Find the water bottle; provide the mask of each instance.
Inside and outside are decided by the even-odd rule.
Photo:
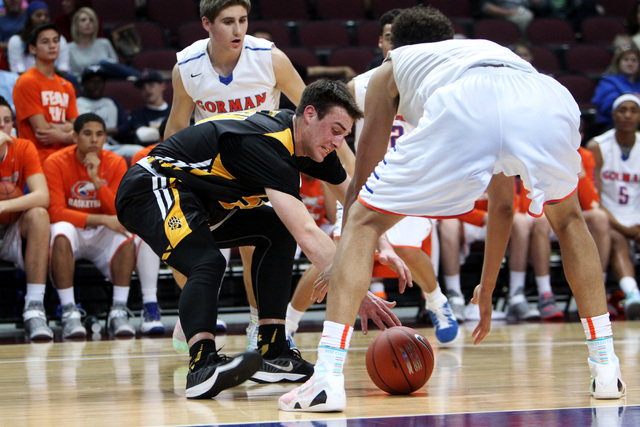
[[[88,333],[93,335],[94,334],[100,334],[102,330],[102,327],[100,323],[98,318],[96,316],[90,315],[91,316],[87,316],[84,322],[84,325]]]

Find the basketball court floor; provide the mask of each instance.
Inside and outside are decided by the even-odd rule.
[[[580,322],[512,324],[495,322],[491,333],[481,345],[475,347],[470,336],[476,323],[464,323],[457,341],[446,348],[437,345],[433,329],[415,326],[433,345],[436,361],[433,375],[424,387],[411,395],[391,396],[379,390],[369,379],[364,363],[367,346],[379,331],[374,329],[365,337],[358,329],[354,334],[345,370],[348,406],[344,412],[323,414],[281,412],[277,406],[278,397],[296,386],[287,384],[264,385],[247,382],[210,400],[187,400],[184,396],[188,356],[175,353],[169,334],[165,337],[112,340],[97,337],[83,341],[11,344],[0,345],[0,426],[190,426],[194,425],[343,426],[594,426],[640,426],[640,322],[614,322],[615,343],[627,389],[627,397],[619,400],[597,401],[590,397],[586,347]],[[320,333],[302,332],[294,337],[303,357],[314,362]],[[225,354],[238,354],[246,346],[246,338],[237,327],[235,332],[219,338]],[[11,342],[10,336],[3,332],[3,342]]]

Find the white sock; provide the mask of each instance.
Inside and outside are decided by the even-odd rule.
[[[44,297],[46,286],[46,284],[35,284],[27,283],[26,287],[25,304],[26,305],[33,300],[42,302],[44,301]]]
[[[581,320],[587,341],[589,352],[589,357],[597,363],[601,363],[608,364],[617,359],[614,351],[612,334],[612,330],[609,313],[588,318],[581,318]]]
[[[524,291],[525,284],[526,272],[515,271],[511,271],[509,275],[510,276],[509,287],[509,298],[513,297],[517,293],[520,291]]]
[[[61,306],[66,306],[64,305],[72,304],[75,306],[74,288],[72,285],[72,287],[65,289],[58,289],[57,291],[60,301]]]
[[[328,347],[338,349],[348,350],[351,338],[354,328],[350,326],[325,320],[323,324],[323,330],[319,346],[322,347]]]
[[[157,302],[157,285],[160,263],[159,258],[146,242],[142,241],[139,246],[136,264],[136,272],[137,272],[141,287],[142,299],[144,304],[153,302]]]
[[[550,275],[545,275],[543,276],[536,276],[535,279],[539,296],[541,296],[545,294],[546,293],[552,293],[552,290],[550,282]]]
[[[441,307],[447,300],[446,296],[442,292],[439,286],[432,292],[423,292],[426,300],[426,308],[431,309],[435,309]]]
[[[448,292],[454,292],[458,295],[462,297],[463,295],[461,288],[460,275],[458,274],[459,275],[444,276],[445,286]]]
[[[626,295],[630,294],[631,293],[638,292],[638,286],[637,282],[634,277],[629,276],[627,276],[620,279],[619,284],[620,287]]]
[[[304,313],[304,312],[296,310],[289,302],[286,313],[286,328],[287,334],[294,334],[297,330],[299,326],[299,322]]]
[[[326,375],[328,374],[337,376],[342,375],[347,354],[347,350],[320,346],[318,348],[318,356],[315,368],[315,372],[320,375]]]
[[[118,286],[114,286],[113,289],[113,303],[121,303],[125,305],[126,305],[128,299],[129,291],[129,287]]]

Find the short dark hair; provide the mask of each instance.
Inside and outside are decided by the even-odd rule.
[[[245,8],[248,14],[251,10],[251,4],[250,0],[200,0],[200,5],[199,5],[201,17],[207,17],[210,21],[214,21],[221,11],[227,7],[239,5]]]
[[[13,111],[10,104],[9,103],[4,97],[0,96],[0,106],[5,106],[9,108],[12,112],[13,114]]]
[[[36,46],[38,37],[40,33],[46,30],[53,30],[57,32],[58,36],[61,34],[59,28],[53,23],[49,22],[40,24],[33,28],[29,34],[26,45],[26,49],[28,52],[28,46]]]
[[[106,125],[103,119],[98,115],[94,113],[85,113],[78,116],[74,122],[74,130],[76,134],[80,133],[84,127],[86,123],[92,122],[96,122],[100,123],[106,132]]]
[[[403,10],[399,8],[395,8],[388,11],[381,16],[379,23],[380,24],[379,31],[379,35],[383,37],[384,31],[384,29],[387,24],[392,24],[397,15]]]
[[[391,39],[392,45],[396,48],[407,45],[440,41],[454,38],[454,31],[451,21],[438,10],[432,7],[417,6],[408,9],[404,9],[393,21],[393,29]]]
[[[336,80],[321,79],[312,83],[306,87],[302,94],[301,99],[296,110],[296,115],[301,116],[307,106],[312,105],[316,110],[318,114],[318,118],[321,119],[328,113],[330,109],[336,106],[343,107],[352,119],[356,120],[363,117],[363,113],[345,84]]]

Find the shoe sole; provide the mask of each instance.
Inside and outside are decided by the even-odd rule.
[[[86,338],[86,331],[75,331],[70,334],[66,335],[63,335],[63,339],[75,339]]]
[[[307,381],[312,375],[293,374],[275,373],[269,373],[261,371],[257,371],[250,379],[252,381],[263,384],[264,383],[303,383]]]
[[[140,332],[145,335],[160,335],[165,333],[165,329],[164,326],[155,326],[148,329],[143,329],[141,326],[140,331]]]
[[[39,341],[52,340],[53,338],[53,333],[43,332],[45,333],[39,333],[32,335],[29,336],[29,340],[34,341]]]
[[[231,362],[217,368],[212,376],[203,382],[187,389],[185,393],[186,398],[191,399],[208,399],[214,397],[224,390],[239,385],[251,377],[262,365],[262,357],[257,353],[247,353],[238,356]]]

